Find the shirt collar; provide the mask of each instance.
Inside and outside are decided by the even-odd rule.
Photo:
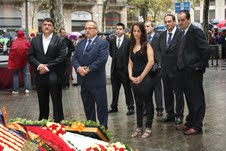
[[[121,42],[124,38],[124,34],[119,38],[117,35],[116,41],[118,41],[118,39],[121,39]]]
[[[91,43],[94,41],[97,36],[96,34],[92,39],[88,39],[87,40],[88,43],[88,40],[91,40]]]
[[[167,36],[169,33],[173,33],[172,34],[172,36],[175,34],[176,30],[177,27],[175,26],[171,32],[170,32],[167,30]]]
[[[51,40],[53,35],[53,33],[52,33],[46,38],[43,33],[42,38],[46,40]]]
[[[186,34],[188,30],[191,25],[191,22],[186,29],[184,31],[184,36]]]

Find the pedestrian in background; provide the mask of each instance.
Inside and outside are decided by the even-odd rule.
[[[13,89],[12,94],[18,94],[19,92],[19,72],[21,71],[23,74],[24,87],[24,91],[25,93],[29,93],[30,87],[30,81],[28,63],[27,57],[29,46],[30,48],[30,43],[25,37],[25,35],[23,31],[22,30],[18,30],[17,35],[17,39],[14,40],[10,49],[8,64],[8,69],[14,70],[13,71]]]
[[[154,53],[154,59],[156,66],[156,68],[154,72],[156,72],[156,78],[155,76],[156,82],[156,84],[154,86],[154,93],[156,106],[157,116],[159,117],[163,115],[163,106],[162,89],[162,85],[160,72],[161,68],[160,63],[161,65],[161,58],[159,48],[159,36],[158,34],[154,32],[154,25],[151,21],[147,21],[145,24],[145,28],[147,36],[147,39],[151,45],[153,49]]]
[[[62,102],[62,88],[63,76],[67,54],[66,53],[66,48],[64,43],[63,38],[54,33],[54,21],[50,18],[45,18],[42,22],[42,32],[44,33],[38,35],[32,39],[31,45],[28,54],[28,60],[30,64],[34,67],[35,71],[35,82],[38,96],[40,116],[39,114],[39,120],[45,119],[49,119],[49,94],[51,95],[53,107],[53,118],[55,122],[60,123],[60,121],[64,119],[63,109]]]
[[[132,135],[132,137],[142,136],[140,137],[145,138],[146,138],[150,136],[152,132],[151,127],[152,129],[152,125],[154,114],[154,109],[151,92],[152,95],[155,83],[153,78],[151,74],[149,74],[150,71],[154,63],[154,53],[152,48],[150,44],[147,40],[147,37],[144,25],[139,23],[135,23],[132,27],[130,40],[131,40],[130,52],[128,68],[129,75],[130,81],[131,79],[132,89],[134,94],[136,105],[137,127],[135,131]],[[143,112],[145,107],[147,111],[147,113],[146,128],[143,134]]]
[[[71,39],[69,39],[68,35],[65,30],[66,29],[62,28],[59,30],[60,36],[64,38],[64,40],[66,47],[67,59],[65,65],[64,77],[63,88],[65,90],[69,89],[70,85],[70,74],[72,65],[71,62],[71,58],[72,52],[73,52],[75,48],[73,43]]]

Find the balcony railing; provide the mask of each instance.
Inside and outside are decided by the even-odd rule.
[[[66,4],[70,4],[83,5],[95,5],[97,1],[98,0],[63,0],[63,3]]]
[[[124,7],[128,4],[125,2],[110,2],[109,1],[108,6],[113,7]]]

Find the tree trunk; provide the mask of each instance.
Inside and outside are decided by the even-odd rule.
[[[209,34],[207,33],[209,33],[208,29],[209,25],[208,19],[209,7],[209,0],[204,0],[204,4],[203,15],[203,27],[206,38],[208,38]]]
[[[110,0],[103,0],[103,4],[102,15],[102,27],[101,31],[104,32],[105,28],[105,14],[107,5],[109,1]]]
[[[64,27],[64,22],[62,17],[63,13],[63,5],[62,0],[50,0],[50,17],[54,20],[55,26],[55,32],[58,32],[60,28]]]
[[[143,22],[145,23],[147,19],[147,14],[148,12],[145,8],[141,10],[141,14],[143,18]]]

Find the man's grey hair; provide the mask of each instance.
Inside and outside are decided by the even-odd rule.
[[[98,29],[98,27],[97,23],[93,20],[88,20],[85,24],[89,22],[90,22],[94,23],[96,28]]]
[[[150,21],[146,21],[146,23],[149,23],[154,29],[155,27],[155,23]]]

